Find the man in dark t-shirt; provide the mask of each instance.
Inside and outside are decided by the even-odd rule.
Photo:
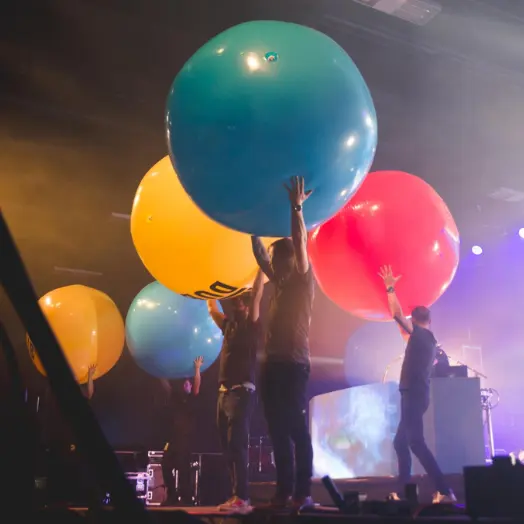
[[[244,510],[250,507],[248,492],[248,451],[250,422],[253,404],[253,396],[255,392],[255,376],[257,351],[261,337],[261,329],[259,317],[259,309],[263,291],[263,273],[259,271],[255,280],[252,292],[249,296],[236,297],[230,300],[233,312],[228,317],[223,314],[215,300],[208,301],[209,313],[224,335],[220,357],[219,380],[219,392],[217,406],[217,423],[221,446],[226,459],[232,487],[232,496],[217,508],[221,511],[235,511]]]
[[[286,507],[292,495],[294,510],[314,505],[310,495],[312,473],[313,453],[306,415],[307,407],[306,391],[310,370],[309,334],[314,294],[314,281],[307,254],[307,233],[301,207],[312,191],[304,191],[304,178],[293,177],[288,191],[291,208],[291,224],[292,238],[283,238],[271,245],[269,255],[258,237],[253,237],[253,250],[259,266],[266,274],[274,286],[274,292],[270,305],[265,346],[265,357],[260,376],[261,395],[273,447],[277,476],[277,489],[270,505],[275,508]]]
[[[437,352],[437,342],[430,329],[431,319],[429,308],[421,306],[414,308],[409,319],[405,317],[395,292],[395,286],[401,276],[394,277],[390,266],[381,267],[379,274],[384,281],[388,295],[388,301],[392,316],[405,332],[410,333],[401,370],[399,389],[401,396],[401,408],[400,421],[394,441],[394,445],[398,460],[399,474],[399,485],[403,487],[410,482],[412,462],[411,452],[415,455],[433,482],[437,490],[433,497],[433,503],[455,502],[456,499],[452,491],[446,483],[441,470],[435,458],[425,442],[423,424],[423,416],[429,406],[430,398],[430,381]]]
[[[195,404],[200,391],[201,379],[200,370],[204,358],[198,357],[194,362],[195,373],[192,381],[186,378],[181,385],[179,381],[170,381],[166,379],[160,379],[161,384],[167,394],[168,420],[170,438],[164,449],[162,464],[162,472],[167,495],[164,505],[168,506],[181,505],[194,505],[194,501],[191,488],[191,470],[190,466],[192,447],[192,439],[194,431],[196,413]]]

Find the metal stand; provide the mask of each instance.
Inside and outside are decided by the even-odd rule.
[[[500,398],[497,391],[493,389],[489,388],[481,388],[481,401],[482,409],[485,414],[485,421],[487,434],[488,446],[489,451],[491,460],[495,455],[495,449],[493,431],[492,417],[491,413],[494,408],[498,405]],[[497,397],[495,404],[492,400],[495,395]]]

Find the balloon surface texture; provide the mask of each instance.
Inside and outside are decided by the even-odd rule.
[[[252,285],[258,267],[252,252],[250,236],[225,227],[208,218],[192,201],[183,188],[168,156],[156,163],[144,177],[136,193],[131,214],[131,234],[137,252],[145,266],[154,278],[176,293],[202,299],[221,299],[241,294]],[[264,244],[268,245],[275,239],[263,239]]]
[[[167,139],[171,158],[182,184],[195,203],[211,218],[236,230],[267,237],[290,236],[290,216],[288,196],[283,186],[293,175],[305,176],[306,188],[314,192],[303,209],[308,230],[331,217],[349,200],[368,172],[374,156],[377,140],[377,120],[373,102],[367,86],[355,64],[343,49],[329,37],[313,29],[290,23],[270,21],[255,21],[232,27],[212,39],[193,55],[175,78],[168,96],[166,112]]]
[[[123,319],[116,305],[110,297],[100,291],[81,285],[72,285],[53,290],[40,298],[39,305],[58,341],[76,379],[80,383],[87,382],[89,365],[97,365],[93,379],[98,378],[107,373],[117,362],[122,354],[125,338],[125,332]],[[44,375],[46,374],[34,345],[27,334],[26,341],[32,361],[38,370]]]
[[[194,375],[194,360],[200,355],[205,359],[200,371],[206,370],[216,359],[221,349],[222,334],[209,315],[205,302],[176,294],[158,282],[153,282],[140,291],[131,304],[126,320],[126,338],[129,351],[138,365],[149,374],[161,378],[188,378]]]
[[[397,295],[406,315],[418,305],[429,306],[435,302],[449,286],[457,270],[459,259],[459,234],[453,218],[445,203],[432,187],[418,177],[402,172],[391,171],[370,173],[352,200],[332,219],[310,233],[309,254],[317,281],[326,295],[343,309],[361,318],[379,321],[390,320],[387,295],[382,279],[377,274],[382,265],[391,265],[395,275],[402,275],[396,286]]]

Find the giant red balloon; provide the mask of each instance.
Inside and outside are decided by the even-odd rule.
[[[377,274],[382,265],[392,265],[393,273],[403,275],[396,286],[397,295],[407,315],[417,305],[431,306],[449,286],[455,274],[459,259],[459,234],[453,218],[445,203],[432,187],[418,177],[402,172],[388,171],[371,173],[367,176],[357,193],[337,215],[311,232],[309,246],[310,259],[317,280],[321,288],[330,299],[345,310],[361,318],[378,321],[390,320],[387,297],[382,280]]]

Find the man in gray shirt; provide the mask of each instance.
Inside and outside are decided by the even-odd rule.
[[[314,294],[314,281],[307,254],[307,233],[302,212],[302,205],[312,192],[304,192],[304,178],[294,176],[288,189],[291,208],[291,222],[292,238],[283,238],[271,245],[269,254],[258,237],[253,237],[253,250],[258,263],[273,284],[274,292],[270,305],[265,350],[265,360],[261,369],[260,389],[269,431],[272,441],[277,474],[277,489],[270,505],[276,509],[286,507],[292,498],[293,508],[297,510],[313,505],[310,494],[312,471],[313,453],[306,415],[307,403],[306,392],[310,369],[309,332]],[[294,477],[294,469],[296,473],[296,483]],[[293,457],[293,443],[295,452]]]

